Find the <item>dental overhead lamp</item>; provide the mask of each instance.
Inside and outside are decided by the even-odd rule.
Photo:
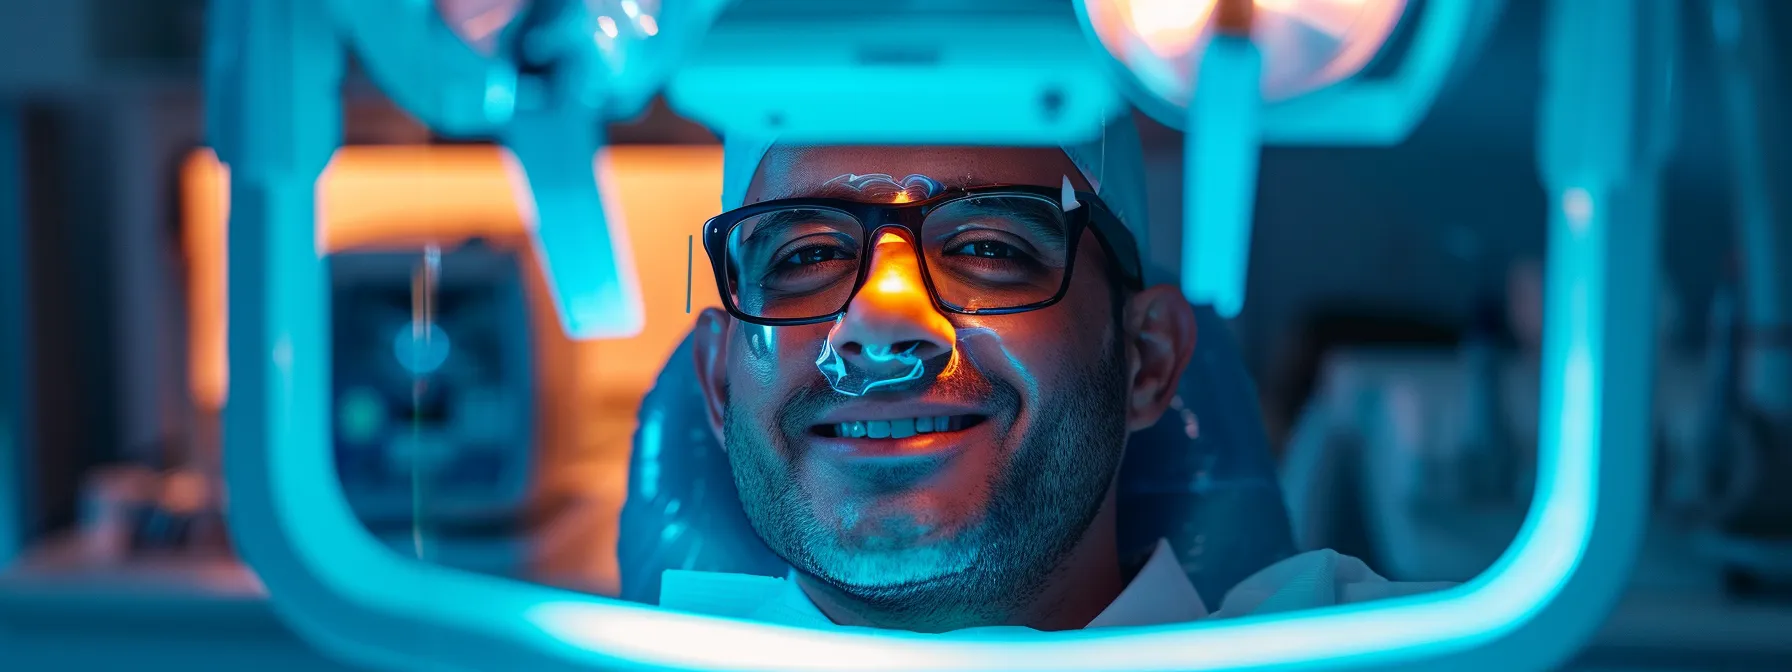
[[[701,45],[683,61],[666,86],[667,101],[674,110],[724,136],[811,143],[1052,145],[1096,139],[1104,123],[1128,111],[1098,54],[1087,49],[1073,11],[1064,0],[892,0],[868,3],[833,0],[740,0],[715,20]]]
[[[401,106],[440,134],[499,138],[514,158],[519,193],[533,196],[522,207],[565,331],[574,338],[622,338],[639,332],[643,321],[639,286],[616,215],[606,210],[593,160],[604,143],[603,122],[635,116],[644,109],[688,46],[693,43],[726,0],[432,0],[335,0],[327,4],[373,80]]]
[[[1076,0],[1075,5],[1090,40],[1110,57],[1110,68],[1131,100],[1156,121],[1186,132],[1184,232],[1181,275],[1184,293],[1192,302],[1212,304],[1222,316],[1236,316],[1243,305],[1260,148],[1266,144],[1343,145],[1390,145],[1404,141],[1428,111],[1447,77],[1473,53],[1502,7],[1501,0],[1135,0]],[[1365,69],[1387,63],[1371,78]]]

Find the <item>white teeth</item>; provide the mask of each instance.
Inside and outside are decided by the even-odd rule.
[[[936,416],[894,420],[860,421],[837,423],[834,429],[837,436],[845,438],[887,438],[898,439],[926,433],[950,431],[950,416]]]

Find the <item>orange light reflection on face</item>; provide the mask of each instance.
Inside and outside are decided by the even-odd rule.
[[[545,540],[546,547],[600,550],[596,555],[543,558],[542,572],[582,576],[571,583],[599,590],[613,590],[616,573],[614,551],[616,513],[626,488],[626,469],[638,404],[694,318],[685,314],[685,266],[689,237],[718,209],[722,156],[715,146],[624,146],[611,148],[596,160],[609,197],[618,200],[641,281],[647,326],[633,338],[587,342],[572,342],[559,329],[555,309],[534,258],[502,151],[490,146],[368,146],[339,149],[317,186],[318,245],[323,253],[373,249],[416,250],[433,243],[448,249],[475,237],[516,252],[522,260],[535,338],[539,433],[537,493],[549,498],[595,499],[591,522],[558,527],[590,538]],[[183,250],[189,273],[189,388],[196,406],[203,412],[217,414],[228,396],[226,250],[229,174],[210,151],[192,153],[182,169]],[[713,284],[698,274],[691,284],[691,313],[720,304]]]
[[[871,273],[877,276],[876,288],[880,293],[895,294],[906,292],[917,292],[925,294],[925,287],[917,266],[910,270],[910,265],[900,265],[893,268],[885,259],[890,255],[912,255],[906,237],[897,233],[887,231],[880,236],[876,245],[876,252],[880,259],[876,261]],[[884,249],[894,245],[896,249]]]
[[[910,278],[898,273],[886,272],[880,280],[878,284],[879,291],[885,293],[898,293],[912,290],[920,285],[919,278]]]

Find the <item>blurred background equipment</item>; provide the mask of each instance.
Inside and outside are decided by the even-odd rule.
[[[1694,590],[1784,601],[1792,574],[1792,500],[1771,484],[1791,473],[1780,400],[1792,395],[1792,376],[1777,373],[1792,365],[1792,347],[1780,336],[1785,330],[1789,221],[1771,194],[1786,174],[1776,118],[1784,93],[1764,26],[1783,17],[1774,5],[1722,0],[1691,4],[1688,45],[1701,45],[1719,75],[1714,78],[1730,137],[1735,251],[1740,273],[1714,259],[1715,281],[1700,331],[1703,352],[1676,347],[1683,337],[1681,292],[1669,287],[1657,294],[1655,417],[1650,445],[1658,470],[1653,501],[1657,516],[1636,580],[1654,591]],[[1506,298],[1509,336],[1496,335],[1484,318],[1452,357],[1448,352],[1342,351],[1329,360],[1326,389],[1314,400],[1291,442],[1284,474],[1304,547],[1349,546],[1398,577],[1464,580],[1491,566],[1524,518],[1517,508],[1536,482],[1522,467],[1539,428],[1536,418],[1542,269],[1524,261],[1513,265]],[[1442,505],[1481,509],[1478,524],[1436,513]],[[1483,530],[1474,542],[1421,531],[1425,527]],[[1509,339],[1517,348],[1502,353],[1490,338]],[[1488,498],[1489,488],[1519,495]],[[1362,484],[1326,483],[1333,479],[1362,479]]]
[[[1737,257],[1740,261],[1740,304],[1738,313],[1718,317],[1734,320],[1732,333],[1719,335],[1723,348],[1738,348],[1730,358],[1713,360],[1715,386],[1707,407],[1703,449],[1708,456],[1704,478],[1723,481],[1704,522],[1710,527],[1699,537],[1704,554],[1723,563],[1731,589],[1751,594],[1767,586],[1792,597],[1792,490],[1782,486],[1792,474],[1792,211],[1782,195],[1792,174],[1792,151],[1787,150],[1787,95],[1785,51],[1768,26],[1784,5],[1757,0],[1710,0],[1708,16],[1718,55],[1719,78],[1736,173]]]
[[[16,109],[0,109],[0,326],[0,401],[0,561],[17,555],[27,538],[25,506],[30,497],[21,486],[29,480],[23,476],[29,467],[25,446],[32,445],[26,425],[32,413],[27,392],[29,346],[25,327],[27,312],[25,221],[21,191],[23,184],[20,119]]]
[[[359,520],[392,548],[456,567],[606,593],[618,590],[614,544],[636,407],[683,333],[687,291],[682,282],[647,285],[647,315],[655,318],[640,335],[626,339],[574,341],[560,329],[513,191],[517,186],[500,150],[486,145],[362,146],[340,149],[320,187],[323,233],[334,287],[332,420],[339,478]],[[227,175],[208,151],[190,154],[181,175],[189,275],[188,392],[214,423],[228,393],[222,252]],[[692,175],[720,169],[720,149],[711,146],[646,145],[614,148],[596,159],[600,171],[627,195],[620,201],[638,261],[671,268],[685,263],[689,236],[654,222],[701,220],[711,207],[690,197]],[[441,249],[439,282],[430,298],[443,342],[416,344],[411,337],[415,271],[431,247]],[[695,310],[715,304],[713,283],[693,286]],[[430,457],[426,464],[410,461],[420,447]]]
[[[363,524],[389,545],[459,568],[512,576],[522,575],[527,561],[525,515],[536,467],[535,384],[532,335],[527,328],[529,307],[522,280],[524,266],[512,255],[475,243],[442,253],[341,253],[331,256],[332,302],[333,419],[336,466],[346,497]],[[428,284],[418,282],[419,264],[427,264],[433,276]]]

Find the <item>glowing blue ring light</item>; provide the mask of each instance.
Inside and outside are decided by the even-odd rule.
[[[1362,668],[1535,670],[1562,664],[1592,634],[1624,586],[1646,513],[1652,333],[1620,326],[1648,322],[1657,237],[1652,182],[1663,161],[1663,134],[1661,70],[1673,43],[1674,4],[1621,0],[1553,0],[1543,110],[1546,182],[1562,197],[1552,213],[1537,501],[1515,544],[1488,573],[1452,591],[1374,603],[1205,623],[1026,635],[945,635],[813,631],[681,614],[424,564],[393,553],[356,523],[335,476],[328,437],[329,357],[327,278],[315,244],[315,183],[338,139],[342,58],[331,28],[306,0],[220,0],[211,21],[208,94],[220,157],[231,167],[230,280],[232,395],[225,415],[228,514],[236,547],[265,584],[278,612],[299,634],[331,654],[382,668],[462,670],[679,669],[744,670],[1166,670]]]

